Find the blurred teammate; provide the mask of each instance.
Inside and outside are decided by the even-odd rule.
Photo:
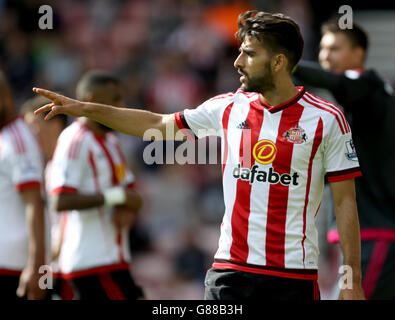
[[[339,28],[337,21],[330,21],[322,25],[322,36],[320,44],[319,61],[323,70],[319,65],[309,62],[301,62],[294,73],[297,78],[307,84],[313,86],[328,89],[344,110],[353,132],[353,144],[347,144],[347,154],[351,157],[357,151],[363,176],[356,180],[357,203],[361,230],[362,269],[363,275],[363,288],[368,299],[395,299],[395,190],[394,186],[395,176],[395,99],[391,87],[383,81],[374,70],[366,70],[364,66],[368,47],[368,38],[364,30],[359,26],[354,24],[353,28],[344,30]],[[328,232],[328,240],[332,242],[338,242],[339,236],[336,230]]]
[[[47,119],[59,113],[64,113],[74,116],[86,116],[122,132],[142,137],[146,130],[153,128],[160,130],[166,139],[175,139],[174,134],[181,130],[188,135],[194,135],[200,138],[215,133],[222,138],[223,178],[225,209],[218,249],[212,267],[206,275],[205,299],[313,300],[319,298],[317,279],[318,248],[314,219],[321,200],[324,183],[324,174],[328,173],[336,205],[336,215],[345,262],[353,268],[352,289],[342,289],[340,299],[364,299],[360,279],[360,239],[353,178],[360,175],[358,162],[348,159],[346,146],[351,140],[351,132],[342,112],[336,107],[314,97],[303,88],[294,86],[291,79],[291,71],[300,58],[303,48],[303,41],[298,27],[290,18],[282,15],[251,11],[240,16],[239,27],[240,53],[234,64],[240,74],[242,86],[239,90],[214,97],[195,109],[188,109],[174,114],[162,115],[140,110],[121,109],[103,105],[81,102],[41,89],[33,90],[51,99],[52,103],[40,109],[37,113],[50,110]]]
[[[40,149],[35,137],[22,118],[17,117],[9,85],[4,75],[0,72],[0,222],[0,300],[16,299],[17,296],[32,299],[44,299],[47,292],[39,287],[39,280],[43,275],[38,268],[45,264],[44,207],[40,189],[43,181],[43,162]]]
[[[60,134],[66,128],[68,119],[66,115],[58,115],[49,121],[44,120],[45,113],[39,116],[34,116],[33,112],[38,108],[48,103],[50,101],[40,95],[26,101],[22,106],[20,112],[23,116],[25,121],[36,135],[44,157],[45,167],[44,173],[45,186],[47,197],[50,193],[50,184],[52,157],[55,149],[57,140]],[[66,280],[61,279],[58,264],[58,259],[60,251],[60,247],[62,242],[64,217],[53,210],[49,203],[49,199],[46,199],[46,215],[47,235],[46,239],[49,263],[51,267],[53,284],[53,288],[49,291],[51,298],[56,299],[62,298],[68,300],[72,298],[72,289]]]
[[[55,209],[61,211],[64,219],[59,260],[59,266],[63,278],[71,282],[76,299],[116,300],[136,299],[142,296],[141,289],[135,285],[129,270],[131,258],[128,243],[128,231],[142,205],[142,199],[134,189],[134,177],[127,167],[116,136],[111,133],[111,129],[87,118],[82,118],[75,121],[62,132],[58,140],[52,163],[50,175],[50,187]],[[110,104],[119,108],[123,108],[123,98],[120,83],[116,78],[101,72],[91,72],[84,75],[77,85],[77,96],[80,100]]]

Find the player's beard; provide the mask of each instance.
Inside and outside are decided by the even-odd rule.
[[[272,71],[271,72],[270,66],[270,62],[267,62],[264,66],[262,74],[256,77],[251,77],[243,70],[240,71],[245,75],[245,80],[243,84],[242,82],[241,88],[243,91],[248,92],[257,92],[262,93],[266,91],[271,90],[275,88]]]

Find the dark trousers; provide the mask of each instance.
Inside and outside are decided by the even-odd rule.
[[[207,273],[205,281],[205,300],[259,300],[263,301],[272,300],[293,300],[297,301],[314,300],[320,300],[318,284],[316,280],[306,280],[285,278],[251,273],[233,270],[221,269],[210,269]]]
[[[361,265],[363,277],[362,284],[366,298],[370,300],[395,300],[395,242],[387,240],[377,240],[373,241],[361,241]]]
[[[18,287],[19,283],[19,276],[9,275],[4,275],[0,276],[0,289],[1,287],[0,294],[0,301],[5,300],[22,300],[16,295],[16,291]]]
[[[136,285],[129,271],[130,270],[120,270],[118,271],[108,272],[87,276],[80,277],[70,280],[70,283],[73,288],[74,299],[81,300],[135,300],[143,297],[142,289]]]

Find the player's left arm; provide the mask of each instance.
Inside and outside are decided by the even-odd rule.
[[[352,300],[356,299],[358,300],[365,299],[363,290],[361,284],[362,273],[361,272],[361,247],[359,222],[357,210],[355,188],[354,179],[350,179],[346,180],[340,181],[330,183],[334,202],[335,213],[339,236],[344,259],[344,265],[350,266],[352,271],[352,289],[342,289],[340,293],[339,299]]]
[[[17,290],[17,295],[21,297],[26,296],[30,300],[42,299],[45,297],[46,291],[39,288],[39,279],[41,276],[39,273],[39,267],[45,264],[45,253],[44,208],[44,203],[40,192],[40,188],[35,187],[19,191],[26,208],[25,210],[28,230],[28,262],[20,277],[19,286]]]

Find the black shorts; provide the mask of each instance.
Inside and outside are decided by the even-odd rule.
[[[0,293],[0,301],[5,300],[20,300],[20,298],[16,295],[16,291],[18,287],[19,283],[19,276],[9,275],[1,275],[0,278],[0,284],[1,288]]]
[[[361,265],[363,278],[362,279],[362,284],[366,298],[373,300],[395,300],[395,242],[386,240],[378,240],[374,241],[361,241]]]
[[[8,301],[12,301],[10,300],[16,301],[27,300],[27,296],[22,297],[18,297],[16,293],[19,283],[20,276],[18,275],[0,275],[0,301],[6,300]],[[46,290],[46,294],[44,295],[44,299],[46,300],[50,300],[50,297],[49,290]]]
[[[206,276],[205,283],[205,300],[280,300],[293,300],[297,301],[308,300],[320,300],[318,284],[317,280],[306,280],[285,278],[251,273],[233,270],[223,269],[209,269]]]
[[[78,277],[70,280],[70,283],[73,288],[74,299],[79,300],[135,300],[143,297],[143,292],[141,288],[135,284],[135,282],[132,277],[129,270],[117,270],[119,271],[106,272],[89,276]]]

